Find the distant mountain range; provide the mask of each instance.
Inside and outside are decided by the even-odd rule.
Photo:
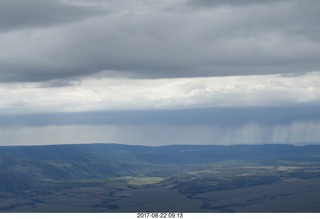
[[[260,211],[255,204],[261,202],[261,206],[266,202],[272,201],[271,208],[261,207],[262,211],[284,211],[277,208],[277,200],[284,204],[287,196],[293,197],[292,207],[287,211],[319,211],[319,206],[310,205],[300,195],[311,196],[318,200],[318,182],[320,175],[320,145],[297,146],[289,145],[237,145],[231,146],[197,145],[178,145],[154,147],[144,146],[135,146],[116,144],[77,144],[73,145],[15,146],[0,146],[0,211],[27,212],[50,211],[54,212],[65,211],[108,212],[117,210],[125,212],[147,210],[158,211],[162,210],[175,212],[179,209],[191,211],[190,207],[196,211],[245,211],[246,208],[241,208],[230,199],[226,204],[215,200],[216,195],[223,193],[222,198],[228,197],[228,192],[234,193],[233,197],[238,197],[237,192],[241,192],[244,187],[260,193],[253,198],[245,192],[241,193],[244,200],[239,201],[241,206],[250,206],[251,211]],[[305,191],[306,185],[311,186],[309,191]],[[303,205],[302,210],[295,207]],[[178,198],[182,203],[174,202]],[[274,202],[272,197],[279,197]],[[168,199],[172,201],[167,205]]]
[[[177,145],[156,147],[140,146],[134,146],[118,144],[76,144],[74,145],[58,145],[36,146],[4,146],[0,147],[0,170],[3,182],[4,176],[9,175],[13,178],[22,177],[36,179],[52,179],[56,180],[63,179],[112,177],[117,176],[134,175],[144,173],[159,175],[162,169],[178,168],[179,165],[196,165],[217,162],[236,160],[269,162],[284,161],[310,162],[320,160],[320,145],[299,146],[285,145],[245,145],[223,146],[195,145]]]

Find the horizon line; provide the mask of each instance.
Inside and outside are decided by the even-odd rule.
[[[122,146],[143,147],[160,147],[181,146],[213,146],[211,147],[217,146],[222,147],[243,146],[266,146],[270,145],[291,146],[297,147],[314,146],[320,146],[320,143],[295,143],[297,144],[289,143],[265,143],[247,144],[243,143],[239,144],[232,144],[228,145],[218,144],[182,144],[184,143],[178,144],[171,144],[159,145],[131,144],[117,143],[113,142],[105,143],[98,142],[92,143],[68,143],[48,144],[36,144],[16,145],[0,145],[1,149],[3,147],[46,147],[51,146],[49,147],[62,146],[74,146],[79,145],[83,146],[88,145],[117,145]]]

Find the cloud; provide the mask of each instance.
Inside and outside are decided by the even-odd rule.
[[[247,124],[256,124],[262,126],[280,126],[302,121],[307,122],[320,121],[319,105],[306,105],[298,106],[251,107],[226,107],[214,108],[174,109],[152,110],[114,110],[106,111],[84,112],[54,113],[44,113],[4,114],[0,115],[0,127],[6,128],[9,127],[33,127],[56,126],[81,125],[97,126],[110,125],[120,125],[143,126],[147,125],[166,126],[206,126],[227,127],[231,128],[243,126]]]
[[[83,6],[63,3],[62,1],[54,0],[48,0],[44,1],[40,0],[26,0],[22,1],[16,0],[0,0],[0,31],[16,31],[20,29],[31,28],[39,28],[57,24],[64,24],[69,22],[73,22],[77,21],[100,14],[104,11],[96,7],[90,6]]]
[[[218,144],[293,143],[297,144],[319,142],[319,127],[320,119],[319,106],[320,102],[319,73],[308,73],[310,74],[288,75],[245,76],[177,79],[140,80],[124,79],[107,79],[103,78],[78,81],[70,84],[63,85],[61,81],[46,83],[20,83],[0,84],[0,145],[28,144],[80,143],[91,142],[114,142],[132,144],[161,145],[166,144]]]
[[[319,131],[320,133],[320,122],[302,121],[298,121],[294,123],[273,126],[254,124],[246,124],[236,127],[227,127],[200,125],[198,126],[157,125],[103,125],[99,126],[93,125],[76,125],[56,126],[34,127],[20,127],[1,129],[0,135],[1,145],[31,145],[81,143],[116,143],[148,145],[153,146],[175,144],[193,144],[197,145],[204,144],[228,145],[235,144],[251,144],[278,143],[302,145],[309,144],[315,144],[320,142]]]
[[[5,32],[0,34],[0,47],[2,48],[0,56],[0,82],[30,82],[56,80],[79,80],[79,78],[94,77],[98,74],[107,77],[154,78],[173,78],[209,76],[244,75],[252,75],[306,72],[319,70],[320,36],[318,25],[320,6],[313,1],[284,1],[272,4],[254,4],[247,0],[242,7],[217,7],[207,6],[205,10],[194,9],[184,1],[163,1],[159,2],[135,1],[111,1],[99,3],[95,0],[95,6],[88,6],[83,3],[89,1],[76,1],[71,4],[63,4],[56,1],[41,1],[44,8],[52,8],[46,4],[54,4],[53,10],[60,11],[51,13],[47,10],[38,10],[24,22],[14,21],[3,24],[3,29],[16,29],[17,31]],[[95,17],[96,8],[100,4],[109,13]],[[7,9],[10,15],[19,18],[18,11],[14,9]],[[23,26],[38,26],[34,29],[18,30]],[[59,22],[58,26],[50,24]],[[90,19],[81,19],[89,16],[90,13]],[[233,5],[236,2],[228,2]]]
[[[236,0],[191,0],[186,3],[186,4],[190,6],[197,7],[208,7],[227,6],[233,6],[235,7],[253,5],[257,5],[264,4],[262,5],[269,4],[285,1],[283,0],[270,0],[266,1],[252,0],[240,0],[242,1]]]
[[[92,141],[147,144],[198,143],[219,144],[267,142],[318,142],[320,91],[320,34],[318,22],[320,18],[320,4],[316,1],[281,0],[261,1],[247,0],[241,1],[173,0],[151,1],[129,0],[91,0],[24,0],[2,0],[0,4],[0,144],[65,143],[88,142]]]
[[[16,113],[75,112],[94,111],[117,110],[148,110],[171,109],[202,108],[229,107],[284,106],[295,106],[300,104],[309,105],[318,105],[320,102],[320,80],[319,73],[315,72],[313,73],[286,76],[280,75],[248,76],[218,77],[197,78],[138,80],[132,79],[94,78],[75,81],[52,81],[44,83],[17,83],[1,84],[0,89],[0,113]]]

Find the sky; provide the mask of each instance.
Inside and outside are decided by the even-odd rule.
[[[253,0],[120,0],[0,0],[0,145],[31,145],[85,143],[116,143],[150,145],[189,144],[267,144],[278,143],[299,145],[320,143],[320,30],[318,25],[320,18],[320,2],[316,0],[271,0],[267,1]]]

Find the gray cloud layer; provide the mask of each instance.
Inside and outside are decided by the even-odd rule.
[[[320,19],[320,5],[318,1],[308,0],[304,1],[292,0],[273,1],[263,4],[259,1],[250,0],[246,1],[169,1],[154,2],[142,1],[105,1],[95,2],[96,6],[83,6],[90,1],[76,5],[75,1],[73,5],[54,0],[48,1],[33,0],[23,1],[12,1],[6,0],[0,2],[0,30],[16,30],[0,33],[0,82],[64,80],[95,75],[114,77],[164,78],[210,76],[286,73],[320,71],[320,32],[317,24]],[[102,9],[107,8],[108,12],[102,15],[97,8],[98,3]],[[38,27],[28,31],[20,30],[27,27]]]
[[[319,105],[302,105],[298,106],[259,107],[242,107],[220,108],[183,109],[169,110],[126,110],[91,112],[65,113],[19,114],[11,115],[0,115],[0,127],[4,128],[8,127],[35,126],[90,125],[133,125],[137,126],[144,125],[163,125],[190,126],[202,126],[235,127],[242,126],[246,124],[255,124],[272,126],[288,124],[300,121],[320,121]]]
[[[233,144],[289,143],[294,144],[310,144],[319,142],[320,121],[319,106],[290,106],[282,107],[220,108],[150,111],[120,111],[71,113],[39,114],[0,116],[0,145],[52,144],[106,142],[114,142],[132,144],[159,145],[172,144],[220,144],[224,145]]]
[[[186,4],[188,5],[196,7],[208,7],[227,6],[231,6],[235,7],[253,5],[258,5],[263,4],[263,5],[275,3],[283,1],[284,0],[270,0],[266,1],[248,0],[191,0]]]
[[[272,0],[268,1],[252,0],[210,0],[45,0],[1,0],[0,5],[0,144],[101,142],[113,141],[132,144],[215,143],[220,144],[282,142],[296,143],[303,142],[319,142],[320,120],[319,105],[320,41],[320,2],[315,0]],[[180,78],[159,80],[130,80],[122,77],[137,78]],[[283,73],[283,74],[263,76],[243,76]],[[214,77],[214,76],[241,75],[238,77]],[[213,76],[209,79],[201,76]],[[36,83],[22,83],[18,82],[40,82]]]
[[[22,1],[18,0],[0,0],[0,31],[10,31],[19,29],[24,28],[47,27],[48,25],[59,24],[65,24],[65,23],[77,21],[102,13],[102,10],[96,7],[88,6],[80,6],[62,3],[61,1],[55,0],[26,0]]]

